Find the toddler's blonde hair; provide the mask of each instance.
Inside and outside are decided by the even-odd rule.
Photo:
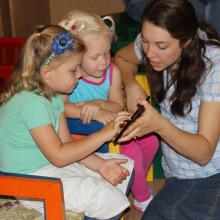
[[[102,18],[96,14],[80,10],[74,10],[69,12],[65,18],[58,24],[63,27],[67,30],[71,31],[74,35],[78,35],[79,37],[83,39],[83,37],[89,35],[87,34],[92,34],[105,35],[109,36],[111,41],[115,38],[115,25],[114,21],[110,16],[106,16]],[[111,25],[112,26],[108,26],[105,22],[106,21],[110,21]]]

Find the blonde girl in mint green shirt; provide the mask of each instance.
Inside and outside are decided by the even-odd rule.
[[[119,113],[114,120],[101,130],[80,141],[73,141],[68,131],[64,114],[64,108],[62,100],[58,94],[61,93],[70,93],[76,85],[81,75],[78,69],[81,63],[84,50],[84,46],[79,39],[73,36],[60,26],[54,25],[37,27],[27,40],[25,45],[18,65],[8,86],[0,97],[1,106],[0,107],[0,171],[21,173],[55,177],[61,178],[63,185],[64,192],[65,208],[77,212],[84,212],[87,216],[102,219],[107,219],[119,214],[130,205],[125,193],[127,186],[133,167],[133,162],[126,158],[118,155],[118,159],[113,159],[116,155],[106,154],[106,156],[94,154],[92,153],[105,142],[110,140],[116,135],[119,130],[120,124],[129,118],[128,113],[124,112]],[[35,208],[43,212],[42,203],[29,201],[22,203],[28,207]]]

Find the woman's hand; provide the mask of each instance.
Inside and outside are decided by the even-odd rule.
[[[127,108],[129,112],[135,112],[137,108],[138,100],[143,99],[147,98],[146,97],[146,93],[143,89],[137,82],[133,82],[132,84],[126,86],[126,92],[127,104]]]
[[[136,121],[132,123],[129,127],[124,133],[122,137],[117,141],[119,142],[124,142],[132,139],[136,137],[141,137],[147,134],[152,132],[156,132],[159,130],[161,118],[162,116],[152,107],[150,103],[149,103],[145,100],[141,100],[143,101],[139,101],[138,103],[144,106],[145,110],[141,117],[139,117]]]
[[[126,163],[128,161],[125,159],[106,159],[104,163],[101,167],[98,172],[99,172],[101,176],[113,185],[118,185],[116,184],[120,183],[127,178],[128,175],[129,177],[129,171],[121,166],[120,164]]]

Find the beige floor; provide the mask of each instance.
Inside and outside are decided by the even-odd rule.
[[[131,208],[127,211],[128,212],[124,215],[123,220],[140,220],[142,215],[142,213],[133,208],[132,209],[132,205],[131,205]],[[152,189],[153,193],[157,193],[163,185],[164,183],[164,179],[156,179],[152,182],[149,182],[148,184],[151,189]],[[132,203],[133,198],[131,194],[130,193],[129,198],[131,202],[131,204],[133,204]]]

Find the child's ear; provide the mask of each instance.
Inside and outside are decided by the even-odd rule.
[[[50,78],[52,73],[53,73],[53,70],[49,68],[46,66],[47,67],[43,67],[41,70],[41,74],[42,78],[46,80]]]

